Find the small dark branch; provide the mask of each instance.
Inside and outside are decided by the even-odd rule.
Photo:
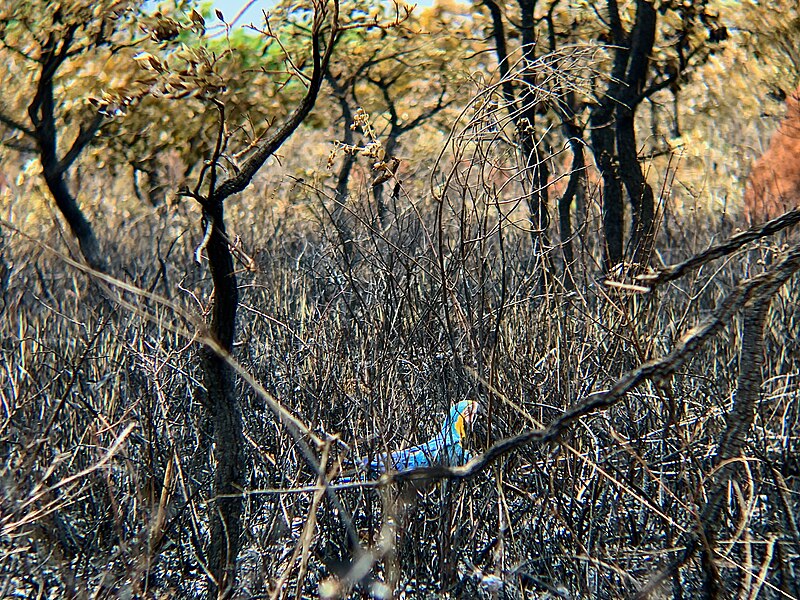
[[[732,411],[725,417],[725,428],[717,445],[717,454],[714,464],[719,467],[714,476],[719,482],[709,501],[703,509],[699,521],[701,546],[704,597],[710,599],[717,598],[719,593],[719,573],[713,560],[714,543],[718,536],[721,516],[728,488],[728,481],[734,477],[740,454],[745,444],[747,434],[752,426],[763,380],[762,367],[763,361],[764,327],[772,294],[763,292],[744,309],[742,338],[739,365],[739,373]]]
[[[12,141],[6,141],[2,142],[2,146],[6,147],[21,153],[28,154],[35,154],[38,150],[36,146],[32,146]]]
[[[96,113],[89,124],[81,127],[71,147],[65,156],[59,161],[58,168],[59,172],[65,173],[84,149],[91,141],[103,123],[104,117],[100,113]]]
[[[53,102],[52,77],[54,73],[52,66],[54,61],[52,51],[47,47],[54,42],[49,41],[42,53],[43,64],[34,96],[28,108],[29,117],[35,129],[37,141],[44,152],[46,148],[55,157],[55,133],[54,114],[51,106]]]
[[[530,67],[536,59],[536,50],[535,11],[536,0],[517,0],[520,7],[520,24],[518,28],[521,33],[522,53],[528,62],[523,72],[523,79],[527,85],[535,84],[535,77]],[[529,94],[529,89],[524,91]]]
[[[560,86],[560,96],[553,106],[562,120],[562,129],[572,152],[573,157],[569,179],[566,190],[558,202],[560,236],[564,258],[565,274],[565,285],[568,290],[574,289],[574,280],[572,274],[572,265],[574,261],[574,255],[572,243],[571,205],[582,191],[585,178],[585,151],[582,131],[575,122],[575,99],[573,91],[566,91]],[[554,8],[557,2],[550,7]]]
[[[604,240],[603,268],[607,272],[623,261],[624,236],[623,227],[625,214],[619,164],[615,140],[614,117],[615,108],[623,92],[629,52],[627,48],[620,44],[613,48],[614,57],[611,76],[606,92],[592,108],[589,116],[591,149],[602,178],[602,213]],[[616,2],[609,0],[609,11],[619,19]]]
[[[0,123],[1,123],[12,129],[20,131],[29,137],[35,139],[36,135],[35,131],[18,122],[4,114],[0,112]]]
[[[176,192],[179,197],[189,197],[193,199],[199,203],[203,209],[207,207],[208,200],[203,196],[185,186],[181,186]]]
[[[642,171],[642,167],[638,159],[633,111],[619,104],[616,128],[617,152],[620,178],[628,194],[632,210],[630,244],[631,263],[644,265],[648,263],[654,240],[654,218],[655,206],[653,190],[646,180]]]
[[[763,381],[764,326],[770,305],[771,294],[762,292],[751,304],[745,307],[743,318],[743,326],[737,385],[731,412],[726,415],[724,432],[718,444],[716,464],[721,464],[739,457],[746,440],[746,436],[754,422],[755,410]],[[703,519],[705,527],[712,526],[716,518]]]
[[[429,109],[422,112],[413,119],[399,127],[400,130],[398,136],[419,126],[436,116],[439,112],[452,103],[443,101],[447,91],[446,87],[443,86],[435,105]]]
[[[89,265],[96,270],[102,272],[108,269],[106,260],[101,252],[99,243],[89,222],[81,210],[76,200],[70,192],[62,174],[54,174],[45,167],[43,175],[49,190],[58,208],[67,222],[73,234],[78,241],[81,252]]]
[[[606,273],[622,261],[623,253],[623,234],[624,208],[622,196],[622,188],[617,161],[615,155],[615,138],[613,129],[606,124],[611,113],[611,106],[606,95],[601,104],[593,108],[590,117],[592,151],[603,181],[602,206],[603,230],[605,241],[603,261]]]
[[[55,70],[60,67],[60,65],[70,57],[75,34],[80,25],[76,23],[68,26],[61,40],[61,45],[56,55],[57,64],[56,62],[53,72],[48,75],[51,77],[55,75]]]
[[[428,121],[451,103],[444,100],[448,89],[444,86],[440,91],[436,104],[432,107],[419,113],[413,120],[402,123],[398,114],[395,101],[391,94],[391,86],[394,82],[383,79],[377,79],[367,78],[371,83],[380,90],[388,111],[390,128],[387,138],[386,149],[388,154],[392,154],[400,136],[412,130]]]
[[[667,77],[653,83],[642,91],[642,92],[633,98],[633,102],[636,104],[640,103],[653,95],[659,91],[671,87],[679,81],[683,75],[682,71],[670,75]]]
[[[379,89],[389,112],[389,121],[391,130],[390,135],[396,132],[400,128],[399,117],[397,113],[395,104],[390,93],[390,87],[392,83],[383,79],[374,79],[367,76],[367,80]]]
[[[653,83],[642,91],[639,95],[634,98],[634,102],[637,104],[645,99],[650,97],[657,92],[678,83],[685,75],[690,63],[691,59],[708,48],[704,45],[700,45],[692,50],[687,56],[684,56],[680,47],[678,48],[679,56],[679,64],[676,71],[667,77]]]
[[[217,138],[215,148],[210,162],[211,176],[208,193],[209,197],[213,197],[215,193],[217,181],[217,171],[220,157],[223,150],[223,146],[225,134],[225,106],[221,101],[214,99],[213,101],[218,110],[219,116],[219,125]],[[202,180],[202,171],[200,179]]]

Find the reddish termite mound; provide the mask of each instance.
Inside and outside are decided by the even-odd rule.
[[[747,184],[744,199],[746,218],[750,224],[762,222],[773,218],[795,207],[800,206],[800,87],[787,97],[787,112],[777,131],[772,136],[768,150],[754,163]]]

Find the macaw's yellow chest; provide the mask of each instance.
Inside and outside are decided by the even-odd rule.
[[[460,439],[466,436],[465,421],[463,415],[459,415],[454,424],[455,430],[459,436]]]

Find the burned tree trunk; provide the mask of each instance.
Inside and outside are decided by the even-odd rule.
[[[495,49],[501,80],[504,101],[509,115],[516,127],[519,141],[519,148],[523,156],[527,185],[525,192],[526,202],[528,206],[534,252],[539,253],[546,245],[550,219],[548,189],[550,174],[548,165],[542,149],[542,141],[537,135],[535,130],[538,105],[536,76],[531,68],[525,68],[522,78],[522,89],[516,90],[510,76],[509,61],[504,21],[500,4],[493,0],[484,0],[484,4],[489,11],[492,21]],[[518,0],[520,11],[520,20],[518,25],[522,46],[522,53],[528,65],[532,65],[536,58],[535,9],[536,2],[532,0]]]
[[[59,159],[54,90],[54,78],[57,71],[67,58],[77,26],[73,25],[67,28],[60,39],[51,34],[42,48],[40,74],[35,95],[27,111],[33,127],[33,131],[22,128],[24,132],[29,133],[36,141],[43,170],[43,176],[56,204],[78,242],[82,254],[92,268],[103,271],[107,268],[97,238],[92,227],[69,190],[65,178],[66,172],[93,137],[102,123],[102,116],[97,114],[90,123],[82,126],[70,149],[63,158]]]
[[[211,504],[210,537],[207,553],[209,577],[208,600],[230,598],[234,593],[237,579],[236,564],[239,551],[245,468],[243,448],[243,425],[235,387],[235,374],[229,358],[233,349],[239,297],[234,262],[224,220],[224,203],[227,198],[244,190],[269,157],[273,155],[308,116],[316,101],[324,73],[328,66],[338,31],[338,2],[334,0],[330,13],[325,2],[315,2],[314,22],[310,32],[313,67],[305,96],[272,136],[263,139],[237,172],[217,185],[217,177],[225,145],[227,127],[224,104],[218,100],[213,101],[219,111],[219,126],[216,147],[203,169],[193,190],[182,189],[180,193],[198,201],[203,210],[204,242],[214,286],[214,295],[209,332],[211,339],[201,350],[201,363],[208,407],[213,422],[215,447],[214,499]],[[327,36],[322,32],[329,17]]]
[[[602,178],[602,218],[605,241],[605,250],[603,256],[603,267],[606,272],[623,261],[623,238],[624,208],[621,182],[617,165],[614,132],[612,119],[613,109],[611,100],[606,96],[592,110],[590,118],[592,151]]]
[[[620,175],[631,204],[632,213],[629,257],[633,263],[646,263],[649,259],[654,233],[654,195],[651,187],[646,181],[638,157],[634,120],[636,108],[640,102],[649,66],[649,57],[654,47],[657,17],[656,9],[649,1],[639,0],[637,4],[636,22],[631,33],[630,47],[627,59],[628,66],[625,76],[625,86],[621,88],[616,109],[616,137]]]
[[[354,247],[351,230],[346,217],[346,207],[349,195],[348,190],[351,172],[356,160],[356,155],[351,151],[344,151],[342,159],[342,163],[337,175],[337,181],[334,196],[334,205],[331,215],[332,222],[341,239],[345,262],[349,265],[353,265],[354,259]],[[328,70],[324,76],[332,88],[341,110],[343,123],[342,142],[346,147],[352,147],[354,142],[353,126],[354,122],[353,112],[347,97],[347,88],[339,83]]]
[[[204,347],[202,353],[203,380],[214,429],[215,456],[214,501],[211,508],[208,557],[209,568],[215,579],[210,596],[228,598],[236,580],[235,573],[241,527],[240,522],[242,506],[241,494],[244,484],[243,436],[241,415],[236,396],[234,374],[224,355],[220,355],[216,349]],[[235,334],[235,324],[239,298],[234,263],[224,225],[223,200],[215,200],[204,212],[204,220],[210,231],[207,250],[215,294],[210,327],[212,334],[222,350],[229,355],[232,351]]]

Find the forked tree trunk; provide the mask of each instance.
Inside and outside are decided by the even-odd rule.
[[[636,20],[630,36],[630,48],[628,52],[625,86],[620,91],[616,108],[616,137],[620,176],[630,200],[632,212],[629,259],[634,263],[643,266],[648,262],[654,239],[654,196],[652,188],[646,181],[638,156],[635,128],[635,111],[640,102],[649,67],[649,61],[655,41],[657,17],[656,9],[648,0],[637,0]]]
[[[575,286],[573,270],[575,260],[572,239],[573,234],[571,218],[571,205],[580,193],[583,182],[585,166],[585,161],[583,145],[575,130],[574,123],[566,123],[565,128],[570,136],[569,142],[573,155],[569,179],[566,190],[559,200],[558,204],[560,237],[564,261],[564,285],[567,290],[573,290]]]
[[[306,94],[296,108],[271,137],[262,140],[237,172],[217,186],[216,175],[221,153],[222,136],[226,126],[224,104],[216,102],[221,115],[218,142],[211,162],[211,178],[208,197],[204,198],[197,193],[185,192],[199,200],[203,208],[204,230],[210,233],[206,247],[214,288],[210,333],[220,347],[221,354],[209,347],[202,347],[203,380],[208,394],[208,404],[214,426],[215,458],[214,498],[211,506],[208,566],[211,576],[208,591],[209,600],[230,598],[236,590],[236,564],[239,548],[245,467],[243,425],[235,387],[235,373],[226,358],[232,353],[239,297],[233,259],[224,223],[224,202],[229,197],[244,190],[269,157],[273,155],[301,124],[315,104],[324,73],[328,66],[338,30],[338,0],[333,0],[330,13],[327,9],[327,2],[316,2],[311,36],[313,68]],[[328,16],[330,20],[329,38],[325,41],[322,31]]]

